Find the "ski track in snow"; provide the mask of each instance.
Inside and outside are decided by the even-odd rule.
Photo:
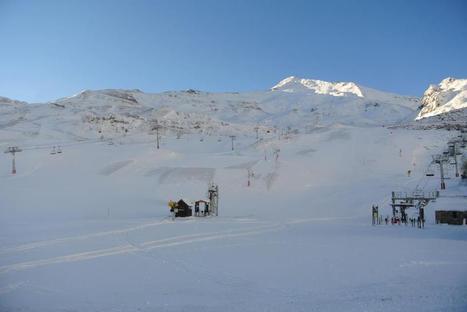
[[[96,233],[92,234],[40,242],[31,244],[18,246],[14,248],[9,249],[8,252],[29,250],[28,249],[44,247],[63,242],[93,238],[107,235],[124,234],[126,235],[127,244],[114,247],[83,252],[50,258],[16,263],[0,266],[0,274],[40,267],[48,265],[82,261],[109,256],[126,254],[136,252],[149,251],[154,249],[172,247],[189,244],[216,240],[263,234],[267,232],[282,230],[285,226],[301,223],[320,221],[327,221],[339,219],[349,219],[348,218],[311,218],[303,220],[294,220],[278,223],[274,223],[243,229],[209,232],[193,234],[181,235],[174,237],[138,243],[130,242],[128,238],[128,232],[142,229],[161,224],[168,221],[164,220],[157,223],[145,224],[131,228],[104,232]]]
[[[156,222],[144,223],[133,227],[93,233],[75,236],[54,239],[41,241],[18,245],[18,246],[0,249],[0,255],[26,251],[38,248],[74,241],[84,240],[112,235],[125,234],[134,231],[140,230],[157,226],[165,224],[172,224],[169,216],[163,219]],[[253,224],[264,223],[267,221],[257,221],[253,219],[237,219],[234,223],[245,224]],[[231,224],[235,221],[216,221],[216,224],[224,223]],[[194,220],[188,220],[184,222],[193,221]]]
[[[125,234],[126,232],[139,230],[164,224],[169,222],[167,218],[162,220],[155,222],[146,223],[132,227],[121,229],[100,232],[82,235],[55,239],[42,241],[19,245],[17,246],[0,250],[0,255],[5,254],[25,251],[38,248],[45,247],[58,244],[67,242],[83,240],[111,235]]]
[[[405,267],[420,266],[424,266],[428,267],[433,266],[454,265],[467,265],[467,261],[414,261],[416,260],[401,264],[400,267]]]
[[[225,167],[224,169],[250,169],[260,161],[258,160],[252,160],[254,161],[249,161],[242,163]]]
[[[24,282],[15,282],[17,283],[12,283],[0,288],[0,295],[6,294],[11,292],[21,287],[26,283]]]
[[[191,180],[205,181],[206,182],[212,181],[215,174],[216,168],[187,167],[171,167],[173,168],[165,167],[154,169],[145,173],[145,177],[149,177],[157,175],[159,176],[159,184],[175,183],[179,183],[180,181]]]
[[[133,162],[133,160],[123,160],[125,161],[121,161],[113,163],[103,168],[99,173],[102,175],[108,176],[113,174],[114,173],[127,166]]]
[[[273,225],[254,228],[246,230],[237,231],[219,232],[205,233],[189,235],[176,236],[171,238],[144,242],[138,245],[130,243],[110,248],[102,249],[45,259],[18,263],[2,266],[0,268],[0,274],[44,266],[48,265],[81,261],[104,257],[124,254],[141,251],[147,251],[159,248],[176,246],[207,241],[259,234],[279,229],[280,225]]]

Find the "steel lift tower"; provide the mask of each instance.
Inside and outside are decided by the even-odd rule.
[[[444,155],[434,155],[433,158],[433,163],[438,164],[439,164],[440,170],[440,189],[443,190],[446,188],[444,172],[443,164],[448,162],[449,161],[449,157],[448,156],[443,154]]]
[[[209,186],[208,191],[209,201],[209,207],[210,213],[214,214],[214,215],[218,216],[218,195],[219,197],[218,185],[213,183],[212,182]]]
[[[233,135],[228,136],[231,138],[231,149],[233,152],[234,148],[234,140],[237,138],[235,137],[237,136]]]
[[[12,147],[8,147],[8,149],[4,152],[12,154],[12,174],[16,174],[15,156],[15,154],[22,151],[19,147],[16,146]]]
[[[160,138],[159,131],[162,127],[161,125],[157,124],[153,127],[153,130],[156,130],[156,148],[159,149],[160,147]]]

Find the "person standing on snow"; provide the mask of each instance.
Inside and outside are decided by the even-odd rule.
[[[375,225],[376,220],[375,219],[375,214],[376,210],[375,209],[375,205],[372,205],[372,225]]]
[[[199,216],[199,202],[195,202],[195,216]]]
[[[205,203],[204,214],[205,216],[209,215],[209,204],[207,203]]]

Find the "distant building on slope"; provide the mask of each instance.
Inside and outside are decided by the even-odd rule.
[[[436,224],[443,223],[454,225],[463,225],[467,224],[467,211],[443,210],[437,210],[435,212]]]

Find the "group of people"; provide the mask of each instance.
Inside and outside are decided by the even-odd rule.
[[[392,217],[389,219],[389,217],[388,215],[385,219],[386,226],[389,222],[389,220],[390,220],[391,224],[403,224],[408,225],[409,221],[412,227],[418,226],[416,227],[420,228],[424,228],[425,220],[419,216],[411,218],[408,218],[408,222],[406,218],[404,219],[397,217]]]
[[[417,226],[419,228],[424,228],[425,220],[419,216],[416,218],[409,218],[412,228],[413,227]]]
[[[412,227],[424,228],[425,221],[424,216],[424,211],[422,207],[419,211],[419,216],[411,218],[407,218],[407,214],[404,214],[404,219],[398,216],[394,216],[390,218],[387,215],[384,219],[385,224],[388,225],[390,221],[391,225],[398,224],[398,225],[403,224],[408,225],[409,221]],[[383,223],[383,217],[379,215],[379,207],[376,205],[372,205],[372,225],[378,225]]]
[[[391,217],[390,220],[391,224],[399,224],[404,223],[401,218],[397,217]],[[389,221],[389,216],[386,216],[385,220],[385,224],[387,225]]]

